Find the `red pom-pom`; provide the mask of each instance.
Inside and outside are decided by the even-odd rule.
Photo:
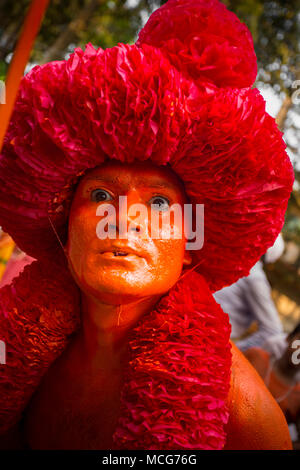
[[[225,6],[217,0],[169,0],[167,3],[153,13],[139,35],[138,46],[145,43],[160,48],[174,66],[182,73],[196,82],[200,86],[207,82],[214,84],[219,87],[244,87],[251,86],[255,80],[257,72],[257,66],[252,37],[247,27],[231,12]]]

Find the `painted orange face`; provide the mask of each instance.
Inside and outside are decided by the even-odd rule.
[[[66,247],[70,269],[79,287],[85,294],[93,296],[106,303],[119,304],[129,302],[142,297],[158,295],[167,292],[177,281],[181,273],[183,265],[191,262],[190,252],[185,250],[186,240],[184,234],[183,216],[179,219],[172,216],[171,206],[175,203],[181,206],[183,215],[183,206],[187,201],[183,186],[173,171],[166,167],[159,167],[146,162],[127,164],[110,161],[87,172],[82,178],[76,190],[72,203],[69,220],[68,239]],[[115,238],[99,238],[99,227],[103,221],[104,216],[107,223],[106,228],[115,232]],[[112,205],[115,211],[114,217],[106,212],[99,216],[99,210],[103,204]],[[127,197],[127,210],[125,216],[119,213],[120,196]],[[142,204],[146,210],[135,214],[129,210],[133,204]],[[162,218],[170,211],[170,222],[162,224]],[[160,219],[160,230],[158,233],[152,223]],[[162,233],[170,229],[171,237]],[[127,239],[124,235],[124,225],[127,231]],[[156,209],[150,207],[155,203]]]

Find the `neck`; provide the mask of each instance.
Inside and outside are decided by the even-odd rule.
[[[113,354],[121,354],[128,341],[128,336],[131,330],[142,316],[152,310],[161,296],[155,296],[147,297],[121,305],[114,305],[105,303],[94,297],[89,296],[82,292],[81,297],[81,307],[82,323],[81,334],[85,350],[89,356]]]

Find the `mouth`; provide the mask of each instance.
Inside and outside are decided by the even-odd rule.
[[[130,253],[127,252],[115,251],[111,252],[105,252],[101,254],[108,253],[113,253],[111,254],[115,257],[120,256],[126,256]]]
[[[112,248],[112,249],[105,251],[99,253],[105,257],[111,258],[120,257],[127,257],[134,256],[141,257],[139,254],[134,251],[130,249],[128,249]]]

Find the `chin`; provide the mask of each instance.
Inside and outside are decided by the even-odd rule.
[[[88,295],[96,298],[100,301],[114,305],[117,305],[131,302],[139,298],[149,295],[148,292],[147,286],[141,286],[140,280],[135,283],[124,281],[124,277],[121,278],[117,276],[118,277],[111,277],[108,279],[102,279],[97,282],[91,282],[87,279],[78,287]]]
[[[133,302],[146,297],[162,296],[173,286],[163,286],[160,290],[159,286],[151,279],[148,283],[144,276],[143,282],[141,282],[141,277],[139,276],[135,279],[130,279],[130,283],[126,281],[126,275],[121,277],[118,276],[114,278],[106,279],[101,279],[102,282],[91,284],[86,279],[84,285],[78,286],[84,291],[86,295],[92,296],[102,302],[113,305],[118,305]]]

